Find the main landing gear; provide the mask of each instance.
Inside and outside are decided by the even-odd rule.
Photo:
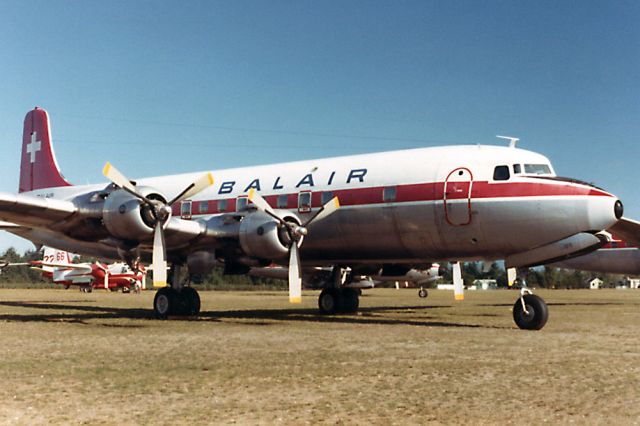
[[[198,292],[191,287],[184,287],[179,291],[171,287],[163,287],[157,291],[154,300],[154,310],[157,316],[161,319],[165,319],[171,316],[196,316],[200,311],[200,298]]]
[[[170,286],[159,289],[156,294],[154,300],[154,310],[159,319],[166,319],[171,316],[195,316],[199,314],[201,305],[199,294],[193,287],[183,286],[179,279],[180,265],[172,265],[171,272]]]
[[[352,288],[338,288],[333,287],[323,289],[318,299],[318,305],[320,312],[324,314],[347,313],[353,313],[357,311],[359,306],[359,290]]]
[[[521,297],[514,303],[513,310],[513,317],[516,324],[520,329],[533,330],[539,330],[543,328],[548,319],[548,309],[547,305],[542,298],[533,294],[528,289],[524,288],[521,291]]]
[[[345,287],[343,286],[351,282],[351,277],[350,270],[335,266],[332,271],[331,276],[326,283],[328,287],[324,288],[321,292],[318,299],[318,306],[321,314],[354,313],[358,310],[359,304],[359,297],[361,293],[360,289]]]

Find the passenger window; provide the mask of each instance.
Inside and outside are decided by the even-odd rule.
[[[509,180],[510,176],[509,167],[505,165],[500,165],[502,166],[496,166],[494,170],[493,179],[497,181]]]
[[[288,207],[288,197],[285,193],[285,195],[279,195],[277,198],[277,208],[279,208],[284,209]]]
[[[298,211],[302,213],[309,212],[311,209],[311,192],[301,192],[300,194],[299,192],[298,205]]]
[[[181,204],[181,217],[185,219],[189,219],[191,218],[192,210],[192,202],[190,201],[183,201]]]
[[[239,212],[247,210],[248,200],[249,199],[245,196],[241,196],[237,198],[236,205],[236,211]]]
[[[520,174],[521,172],[521,165],[519,164],[514,164],[513,166],[513,170],[514,174]]]
[[[323,192],[321,198],[321,204],[324,205],[334,198],[333,192],[329,191],[325,191],[327,192]]]
[[[396,199],[396,194],[397,192],[396,187],[385,187],[383,190],[383,202],[394,202]]]
[[[217,205],[217,211],[220,212],[225,212],[227,209],[227,200],[225,199],[221,200],[218,200]]]
[[[200,214],[204,214],[208,213],[208,202],[206,201],[200,201],[199,204],[199,212]]]

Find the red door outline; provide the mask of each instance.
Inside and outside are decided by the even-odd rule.
[[[458,167],[450,172],[444,182],[443,196],[445,215],[445,219],[450,226],[462,226],[469,225],[472,219],[471,208],[471,198],[473,182],[473,175],[470,169],[463,167]],[[466,199],[467,203],[447,203],[447,200],[459,200]]]

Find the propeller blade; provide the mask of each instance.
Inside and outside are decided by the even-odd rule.
[[[334,197],[322,206],[303,226],[305,227],[314,221],[321,220],[325,218],[333,213],[338,210],[340,206],[338,197]]]
[[[103,170],[103,175],[109,179],[113,183],[117,186],[125,190],[134,196],[142,200],[149,205],[153,206],[153,203],[147,198],[138,192],[134,185],[120,172],[113,166],[107,161]]]
[[[104,283],[104,288],[107,289],[109,288],[109,275],[108,271],[105,272]]]
[[[301,303],[302,291],[302,282],[300,274],[300,263],[299,250],[297,245],[294,241],[290,249],[290,255],[288,272],[289,290],[289,299],[290,303]]]
[[[165,250],[165,245],[162,224],[157,224],[154,231],[154,239],[152,256],[153,272],[153,287],[167,287],[167,266]]]
[[[452,264],[453,268],[453,275],[454,293],[454,297],[456,301],[464,299],[464,285],[462,277],[461,268],[461,262],[455,262]]]
[[[210,186],[213,185],[214,181],[213,176],[211,172],[208,172],[185,188],[184,190],[168,203],[168,205],[172,205],[178,202],[191,197],[195,195]]]
[[[284,220],[278,216],[265,199],[260,195],[252,188],[249,192],[248,196],[248,200],[254,204],[257,209],[264,212],[268,214],[278,221],[282,224],[284,223]]]
[[[508,286],[509,288],[513,286],[517,277],[517,272],[516,268],[508,268],[507,270]]]
[[[119,187],[127,190],[130,192],[138,194],[134,185],[120,172],[113,166],[108,162],[104,165],[103,175]]]

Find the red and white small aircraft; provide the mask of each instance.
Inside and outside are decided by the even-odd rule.
[[[114,291],[121,290],[126,293],[131,290],[138,291],[144,288],[146,275],[144,267],[140,266],[137,271],[132,270],[125,262],[106,264],[98,262],[92,263],[72,263],[71,254],[67,252],[49,247],[44,247],[43,260],[24,263],[8,263],[1,265],[2,267],[27,265],[42,272],[44,277],[51,280],[54,284],[58,284],[68,288],[72,286],[79,286],[82,292],[90,292],[95,288],[102,288]]]
[[[352,312],[358,309],[358,292],[343,285],[351,281],[341,278],[345,270],[355,277],[374,267],[402,264],[411,267],[427,263],[505,259],[507,267],[539,265],[594,250],[609,242],[606,233],[600,232],[616,224],[637,230],[637,223],[622,218],[622,204],[614,195],[584,182],[557,177],[549,160],[545,156],[513,146],[447,146],[309,160],[261,166],[130,180],[108,163],[102,172],[111,182],[95,185],[72,186],[61,174],[52,150],[49,119],[45,110],[37,108],[27,113],[24,123],[19,194],[0,193],[0,221],[5,221],[5,229],[36,243],[100,257],[118,257],[132,265],[139,258],[153,261],[154,286],[161,287],[154,299],[154,309],[159,317],[197,314],[200,307],[198,293],[177,278],[181,267],[186,266],[190,275],[204,274],[221,265],[228,274],[248,273],[249,268],[277,263],[287,267],[291,302],[300,302],[302,267],[329,266],[335,269],[317,300],[322,313]],[[547,321],[547,306],[540,297],[523,293],[514,305],[514,318],[520,328],[541,329]],[[167,264],[172,265],[167,281]]]

